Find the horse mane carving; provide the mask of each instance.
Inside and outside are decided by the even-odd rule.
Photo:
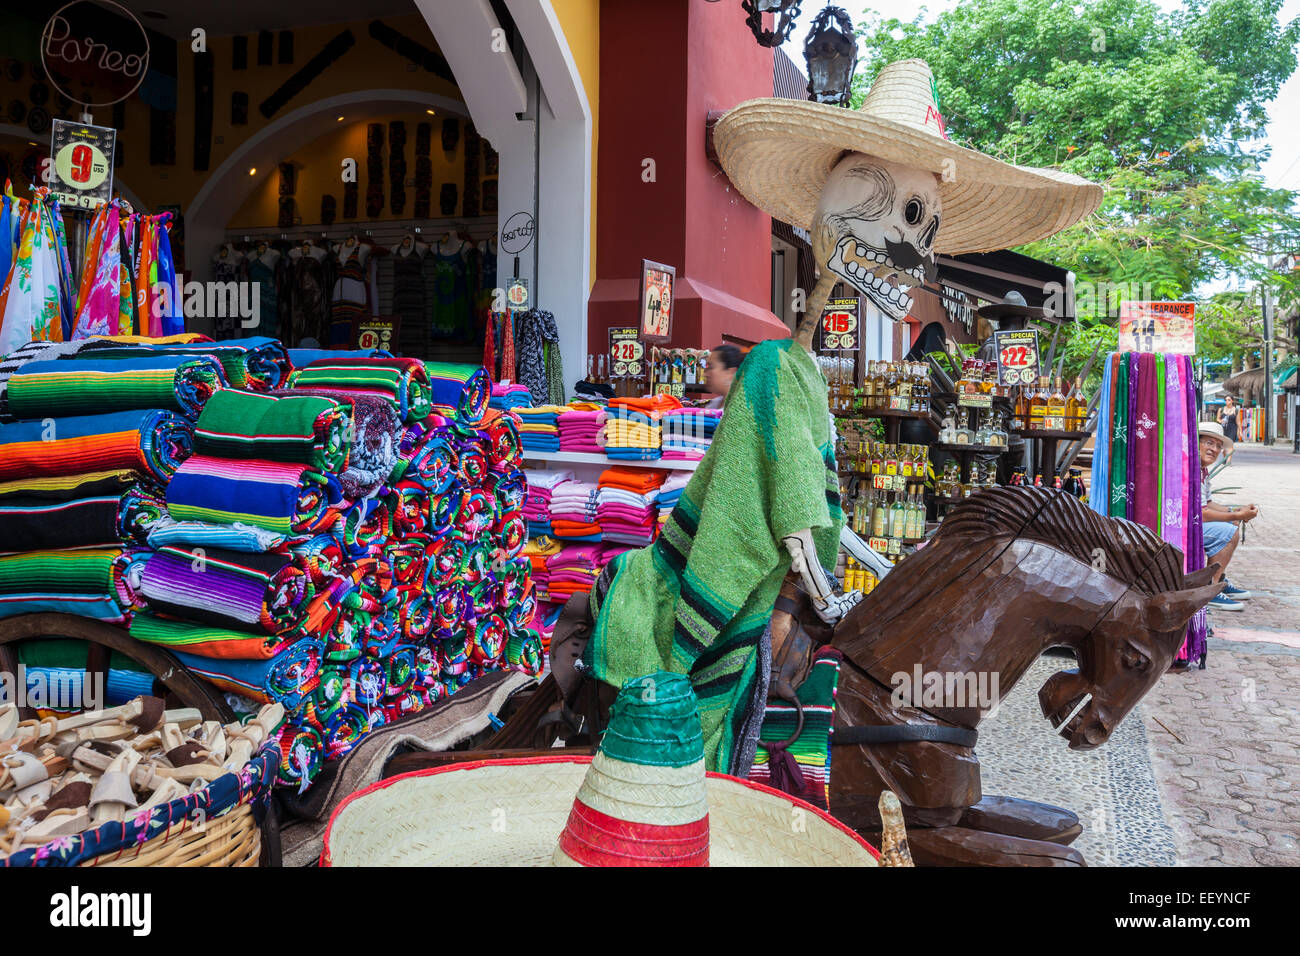
[[[954,536],[1025,538],[1046,543],[1151,596],[1184,587],[1183,553],[1143,525],[1126,520],[1103,517],[1072,496],[1056,489],[999,487],[982,492],[963,502],[944,520],[928,548]]]

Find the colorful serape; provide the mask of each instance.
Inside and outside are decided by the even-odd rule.
[[[117,623],[127,620],[142,605],[133,583],[138,580],[140,564],[148,552],[136,549],[109,548],[55,551],[33,551],[0,557],[0,617],[42,612],[62,612]]]
[[[350,448],[350,408],[331,398],[313,395],[283,397],[228,389],[220,392],[209,401],[195,425],[195,451],[203,455],[241,459],[250,458],[301,464],[325,471],[337,471],[347,464]]]
[[[273,657],[258,660],[206,657],[180,651],[174,653],[188,669],[224,690],[236,693],[260,703],[281,703],[292,713],[318,686],[322,647],[318,642],[303,639],[282,650]]]
[[[437,362],[426,362],[433,413],[467,424],[474,425],[481,421],[488,409],[492,390],[492,382],[485,369],[479,366]]]
[[[144,545],[153,526],[166,516],[166,503],[163,494],[139,483],[119,493],[62,501],[34,498],[7,498],[0,501],[0,552],[118,546],[124,540]]]
[[[243,523],[281,534],[312,534],[332,523],[343,500],[338,480],[333,474],[317,472],[303,465],[255,460],[241,461],[196,455],[182,463],[167,488],[168,510],[173,519],[233,524]]]
[[[293,388],[307,390],[325,389],[385,398],[391,402],[404,422],[416,422],[426,417],[432,409],[429,379],[423,364],[413,359],[331,359],[317,361],[293,373],[290,383]]]
[[[147,612],[140,612],[131,620],[130,633],[133,638],[162,647],[173,652],[182,651],[203,657],[248,660],[268,660],[293,643],[276,637],[228,628],[202,625],[157,616]]]
[[[212,356],[220,362],[225,372],[227,382],[234,388],[267,391],[284,386],[290,370],[288,354],[279,340],[263,337],[250,337],[209,342],[167,343],[148,341],[140,344],[114,343],[78,353],[77,360],[109,358],[132,358],[150,354]]]
[[[116,469],[133,469],[143,476],[165,481],[191,452],[192,426],[181,416],[161,410],[135,410],[96,415],[53,418],[0,425],[0,479],[26,479],[36,476],[61,476]]]
[[[18,419],[98,414],[105,409],[162,409],[179,413],[191,419],[196,418],[207,400],[226,383],[224,371],[216,359],[196,356],[144,356],[136,358],[104,359],[87,357],[75,362],[52,360],[31,362],[19,368],[9,380],[8,393],[10,413]]]
[[[770,752],[766,744],[788,740],[796,731],[798,724],[797,709],[783,701],[769,699],[762,724],[759,743],[749,779],[762,784],[784,790],[824,810],[828,810],[832,727],[836,705],[836,692],[842,657],[841,652],[828,646],[815,653],[808,676],[795,692],[802,707],[804,722],[799,736],[785,752],[794,760],[794,769],[785,760],[782,770],[774,775]]]

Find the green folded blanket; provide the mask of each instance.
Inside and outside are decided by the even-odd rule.
[[[307,465],[323,471],[340,471],[346,466],[352,444],[351,414],[344,403],[322,396],[296,396],[282,397],[227,389],[219,392],[209,400],[195,426],[195,448],[197,453],[222,458],[246,459],[250,458]]]

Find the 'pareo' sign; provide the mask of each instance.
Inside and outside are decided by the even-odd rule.
[[[64,96],[87,107],[107,106],[129,97],[140,85],[148,68],[149,42],[144,28],[130,12],[112,0],[74,0],[58,10],[46,24],[41,36],[41,61],[49,80]]]

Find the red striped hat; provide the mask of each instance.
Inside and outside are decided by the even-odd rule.
[[[555,865],[604,866],[707,866],[709,862],[709,824],[702,733],[695,695],[688,677],[663,671],[627,681],[611,709],[609,724],[576,797],[552,860]]]

